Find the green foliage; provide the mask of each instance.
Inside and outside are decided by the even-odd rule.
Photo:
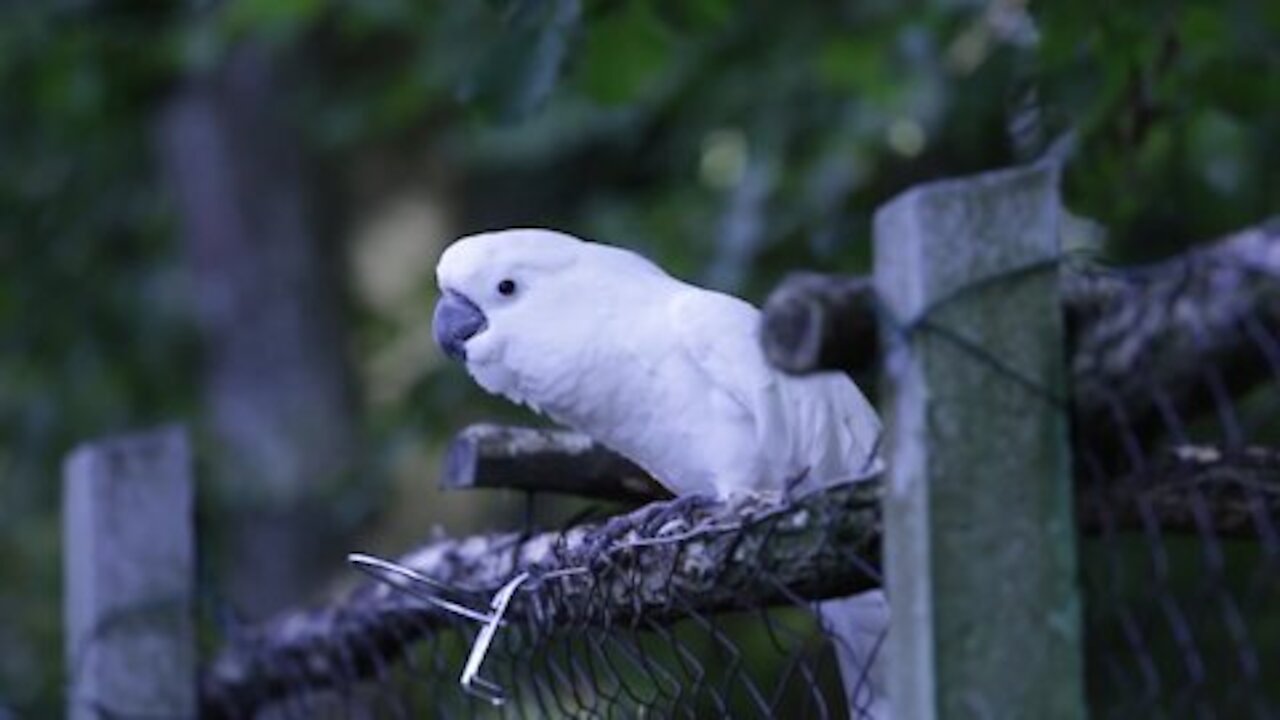
[[[618,11],[606,14],[595,22],[586,36],[576,64],[581,86],[589,98],[606,105],[625,105],[654,92],[667,72],[675,44],[672,31],[663,24],[653,8],[644,3],[630,3]]]
[[[123,27],[119,37],[81,25],[66,25],[61,17],[13,12],[11,22],[0,21],[0,157],[5,159],[0,181],[0,370],[0,617],[0,702],[15,702],[41,716],[56,716],[60,678],[53,672],[60,647],[58,592],[60,577],[56,515],[59,481],[58,460],[77,440],[182,416],[190,407],[194,386],[188,373],[193,355],[183,321],[181,285],[171,262],[170,224],[144,169],[149,147],[142,121],[158,62],[150,53],[138,52]]]
[[[1051,4],[1043,15],[1044,38],[1041,55],[1045,86],[1064,108],[1076,108],[1071,119],[1080,125],[1085,144],[1068,177],[1070,195],[1083,213],[1102,219],[1126,245],[1126,255],[1163,255],[1196,241],[1272,214],[1280,203],[1278,166],[1260,159],[1277,156],[1280,133],[1280,81],[1274,49],[1280,30],[1280,19],[1267,2],[1196,2],[1173,4],[1148,0],[1129,3],[1095,3],[1088,9]]]
[[[865,268],[870,213],[891,195],[919,181],[1000,166],[1035,153],[1068,127],[1078,128],[1081,143],[1067,170],[1071,206],[1111,228],[1111,258],[1157,256],[1273,214],[1280,205],[1280,41],[1280,11],[1275,3],[1210,0],[1038,3],[1029,17],[1018,2],[814,3],[588,0],[231,0],[222,4],[14,3],[0,10],[0,258],[0,613],[0,698],[45,717],[58,708],[56,485],[58,458],[78,439],[190,414],[195,405],[195,365],[171,207],[155,168],[150,135],[156,107],[173,81],[214,67],[235,42],[261,42],[287,61],[290,106],[310,152],[337,176],[372,152],[429,157],[447,167],[458,191],[460,228],[545,223],[640,248],[681,274],[759,297],[786,268]],[[431,372],[399,405],[370,419],[390,435],[446,432],[461,422],[460,406],[496,412],[452,368]],[[357,329],[376,335],[375,317]]]

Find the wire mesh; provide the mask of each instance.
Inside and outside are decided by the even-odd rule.
[[[847,706],[836,656],[814,610],[817,601],[879,586],[877,483],[873,481],[831,487],[817,495],[666,512],[653,509],[564,531],[441,541],[402,560],[482,607],[504,583],[525,572],[478,671],[506,698],[500,706],[465,693],[458,684],[481,627],[376,580],[329,608],[298,615],[228,642],[203,679],[203,706],[213,717],[860,717],[865,708]],[[1271,227],[1239,240],[1236,253],[1201,252],[1144,272],[1085,271],[1058,263],[1026,269],[964,291],[996,292],[1032,272],[1063,272],[1072,347],[1070,398],[1038,387],[993,356],[921,318],[898,331],[935,333],[1057,409],[1072,412],[1081,585],[1084,596],[1087,703],[1094,717],[1276,717],[1280,710],[1280,355],[1280,284],[1272,257],[1278,233]]]
[[[1094,327],[1093,336],[1123,346],[1125,335],[1153,322],[1185,329],[1138,352],[1123,350],[1129,370],[1126,383],[1100,382],[1097,358],[1088,359],[1076,382],[1098,394],[1109,406],[1076,446],[1078,503],[1085,531],[1080,538],[1081,578],[1086,600],[1087,685],[1094,716],[1110,718],[1146,717],[1269,718],[1280,716],[1280,487],[1280,326],[1275,299],[1280,290],[1274,249],[1280,236],[1273,224],[1222,243],[1221,250],[1234,244],[1239,253],[1204,251],[1164,265],[1159,273],[1097,275],[1093,279],[1112,285],[1120,303],[1138,306],[1131,298],[1145,295],[1146,312]],[[1157,368],[1195,358],[1185,371],[1163,376]]]
[[[234,639],[205,675],[204,713],[216,717],[371,716],[444,717],[500,714],[518,717],[707,716],[774,717],[800,707],[808,717],[847,717],[836,663],[813,613],[813,598],[837,596],[879,586],[875,542],[878,537],[877,490],[873,483],[849,482],[796,499],[745,498],[729,503],[655,505],[596,525],[567,531],[441,541],[401,560],[402,566],[430,575],[462,605],[509,590],[510,607],[488,606],[496,630],[491,647],[481,642],[482,625],[424,598],[397,576],[367,585],[332,607],[297,614]],[[473,669],[481,680],[470,696],[458,685]],[[848,572],[850,554],[869,558],[860,571]],[[501,705],[485,702],[489,686],[502,697]]]

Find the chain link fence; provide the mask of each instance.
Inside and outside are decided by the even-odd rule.
[[[1091,708],[1097,717],[1275,718],[1280,714],[1280,402],[1280,227],[1274,222],[1141,272],[1093,274],[1082,281],[1100,287],[1111,304],[1129,309],[1101,321],[1101,306],[1083,309],[1078,340],[1107,350],[1076,361],[1077,392],[1093,393],[1099,406],[1075,451],[1079,512],[1084,520],[1080,542],[1081,580],[1086,599],[1087,678]],[[1129,369],[1123,377],[1104,369],[1109,364]]]
[[[558,532],[497,535],[436,542],[390,566],[359,555],[353,558],[381,577],[333,607],[294,616],[237,640],[205,674],[205,711],[220,717],[251,717],[263,707],[314,715],[316,698],[354,700],[349,691],[359,687],[362,711],[378,716],[441,716],[484,714],[496,706],[515,716],[705,715],[770,717],[803,708],[807,716],[847,716],[835,661],[811,612],[812,600],[877,587],[878,491],[876,484],[854,482],[790,500],[751,499],[686,508],[661,503],[596,524]],[[865,559],[861,572],[850,573],[849,558]],[[493,627],[492,645],[477,637]]]

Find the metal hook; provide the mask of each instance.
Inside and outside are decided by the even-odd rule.
[[[499,626],[503,623],[502,619],[516,590],[530,577],[529,572],[522,572],[499,589],[491,600],[492,619],[480,629],[464,667],[460,680],[460,684],[466,692],[483,699],[495,706],[500,706],[506,701],[506,695],[501,686],[478,676],[480,668],[491,646]]]

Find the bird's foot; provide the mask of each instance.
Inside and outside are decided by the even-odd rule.
[[[700,526],[708,509],[721,506],[721,502],[711,495],[687,494],[668,501],[656,501],[628,514],[612,517],[596,530],[589,542],[588,557],[606,557],[609,548],[621,545],[640,544],[692,530]]]
[[[637,529],[644,535],[661,535],[682,529],[686,530],[691,529],[698,524],[697,516],[720,504],[717,499],[709,495],[693,493],[680,496],[672,500],[652,503],[634,514],[632,518]]]
[[[810,468],[806,466],[795,476],[787,480],[784,484],[783,499],[789,502],[795,498],[796,491],[805,483],[809,476]]]

